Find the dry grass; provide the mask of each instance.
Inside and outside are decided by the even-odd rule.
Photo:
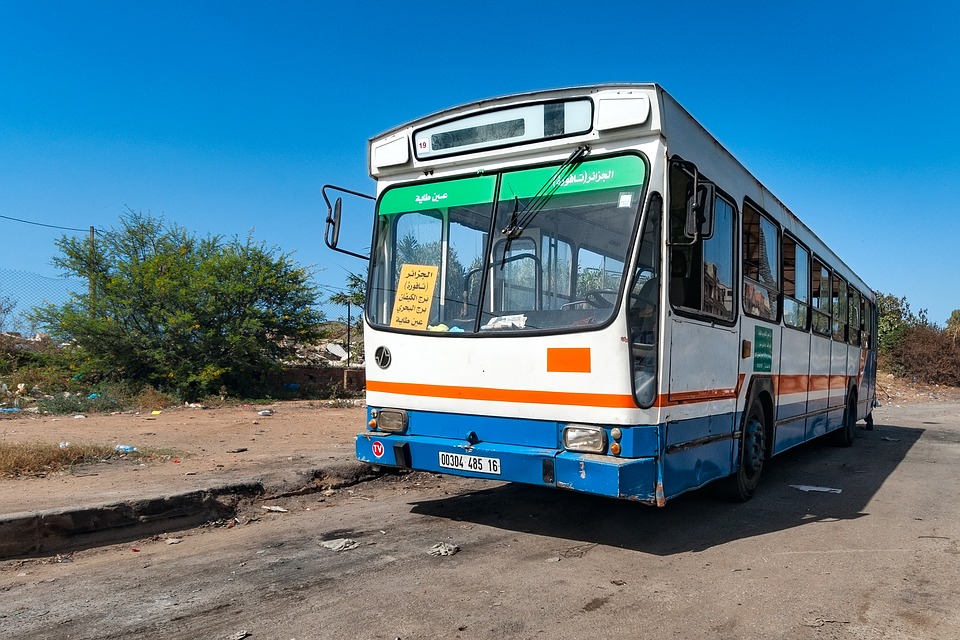
[[[142,460],[153,460],[169,458],[176,453],[169,451],[141,451],[123,454],[116,452],[112,445],[96,444],[71,443],[63,447],[56,444],[33,442],[35,443],[0,443],[0,477],[42,476],[54,472],[65,470],[77,465],[104,462],[114,459],[127,458]]]

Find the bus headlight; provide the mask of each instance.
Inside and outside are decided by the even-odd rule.
[[[407,426],[407,414],[405,410],[384,409],[380,409],[376,417],[378,430],[389,432],[403,432]]]
[[[594,453],[603,453],[605,450],[605,431],[601,428],[582,425],[569,425],[563,429],[563,439],[564,447],[569,450]]]

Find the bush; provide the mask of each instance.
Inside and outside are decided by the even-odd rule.
[[[37,400],[37,407],[42,413],[57,414],[96,413],[109,413],[115,411],[119,411],[122,407],[120,400],[110,395],[104,395],[96,392],[86,395],[75,393],[66,392],[42,397]]]
[[[930,325],[917,325],[903,329],[900,339],[892,351],[890,359],[890,368],[894,374],[904,377],[914,378],[925,383],[960,386],[960,348],[946,330]]]
[[[59,339],[74,341],[85,360],[77,367],[88,376],[127,381],[136,386],[149,385],[187,400],[217,393],[225,386],[232,395],[255,395],[283,359],[293,354],[297,343],[317,342],[322,314],[312,306],[318,295],[310,281],[310,273],[277,249],[253,242],[212,236],[198,238],[180,227],[130,210],[118,228],[99,233],[96,247],[88,239],[64,237],[57,242],[61,253],[53,262],[67,272],[91,279],[91,291],[74,294],[66,305],[48,305],[34,310],[30,319]]]

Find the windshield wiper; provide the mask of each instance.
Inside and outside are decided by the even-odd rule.
[[[507,238],[508,242],[521,236],[524,231],[562,185],[564,180],[574,171],[581,161],[590,151],[589,146],[581,145],[558,167],[556,171],[541,187],[534,196],[521,210],[519,206],[519,198],[515,198],[514,210],[511,216],[510,223],[501,231]]]

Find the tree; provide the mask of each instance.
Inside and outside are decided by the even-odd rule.
[[[905,297],[898,298],[891,294],[884,294],[875,290],[878,312],[878,344],[881,355],[889,355],[902,341],[905,330],[910,327],[929,325],[926,310],[922,309],[916,315],[911,311],[910,306]]]
[[[349,272],[346,281],[346,289],[333,294],[329,297],[329,301],[333,303],[345,306],[349,304],[362,310],[365,304],[366,292],[366,276],[360,274]]]
[[[64,271],[91,279],[89,292],[73,294],[69,302],[59,306],[50,304],[33,310],[32,319],[57,338],[74,341],[90,364],[105,376],[172,391],[186,400],[217,392],[223,387],[235,394],[249,394],[261,391],[269,373],[278,369],[280,360],[293,354],[295,343],[310,343],[319,339],[318,323],[324,318],[312,305],[317,298],[309,270],[295,264],[290,255],[252,240],[214,236],[199,238],[180,226],[130,210],[120,218],[120,227],[100,233],[95,247],[88,238],[62,237],[57,243],[60,253],[52,262]]]
[[[958,334],[960,334],[960,309],[954,309],[947,321],[946,329],[948,334],[952,339],[955,344],[958,342]]]
[[[0,296],[0,331],[4,330],[7,319],[11,314],[13,310],[16,306],[16,302],[5,296]]]
[[[349,321],[350,325],[350,331],[345,338],[347,343],[346,347],[353,357],[355,363],[357,356],[362,362],[363,346],[363,310],[365,305],[366,291],[366,275],[348,272],[346,283],[346,289],[330,295],[328,299],[332,303],[347,307],[352,311]],[[348,321],[348,317],[344,317],[340,320],[346,325]]]

